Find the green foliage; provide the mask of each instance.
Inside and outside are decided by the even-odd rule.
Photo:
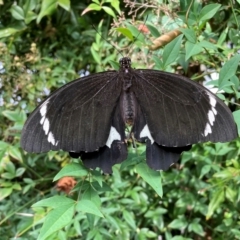
[[[156,239],[160,236],[164,239],[240,239],[239,214],[240,191],[239,187],[240,173],[239,155],[240,143],[238,139],[229,143],[207,143],[193,146],[192,150],[183,154],[180,162],[165,172],[157,172],[148,168],[145,161],[145,145],[137,144],[137,150],[129,147],[128,159],[120,165],[114,166],[112,176],[103,176],[100,171],[87,169],[78,161],[72,161],[66,153],[28,154],[19,147],[20,132],[29,113],[51,92],[81,75],[118,67],[117,60],[124,55],[131,56],[135,68],[151,68],[184,74],[199,82],[203,82],[203,77],[218,73],[217,79],[211,79],[208,83],[219,89],[218,94],[232,110],[240,134],[239,85],[239,52],[240,47],[239,32],[239,1],[224,1],[220,4],[216,1],[199,1],[181,0],[179,4],[171,1],[164,5],[152,0],[152,4],[130,1],[126,1],[125,6],[117,0],[90,1],[64,0],[19,0],[14,2],[4,0],[0,9],[0,180],[0,226],[0,235],[3,240],[12,238],[27,239]],[[160,37],[162,45],[155,52],[148,50]],[[74,177],[77,181],[76,185],[72,178],[63,185],[59,183],[63,177]],[[181,34],[172,39],[168,33],[177,29]],[[148,31],[143,31],[139,23],[144,24],[144,18]],[[61,187],[71,186],[70,192]],[[204,71],[200,70],[200,65],[205,67]]]

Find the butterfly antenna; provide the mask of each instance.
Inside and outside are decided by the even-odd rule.
[[[99,34],[101,38],[115,48],[120,55],[122,55],[122,57],[124,57],[122,53],[117,49],[117,47],[112,44],[112,43],[102,36],[102,35],[97,29],[95,26],[95,25],[92,24],[92,26],[97,33],[98,34]]]

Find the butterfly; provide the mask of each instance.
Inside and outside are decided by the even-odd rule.
[[[125,57],[120,60],[120,69],[116,71],[107,71],[86,76],[69,83],[54,92],[39,105],[28,118],[23,128],[21,138],[21,147],[28,152],[36,153],[61,150],[69,152],[70,156],[76,158],[80,157],[86,167],[94,169],[98,166],[105,173],[111,173],[113,164],[120,163],[126,159],[128,154],[125,130],[126,125],[131,127],[130,135],[137,141],[146,143],[146,161],[149,167],[156,170],[167,170],[172,164],[177,162],[182,152],[191,149],[192,144],[209,141],[214,142],[225,142],[230,141],[237,137],[237,128],[230,110],[217,96],[201,85],[183,76],[162,71],[143,69],[132,69],[130,58]]]

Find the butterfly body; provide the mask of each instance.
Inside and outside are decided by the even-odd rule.
[[[114,164],[122,162],[127,156],[127,148],[125,132],[125,124],[132,125],[131,135],[139,142],[146,142],[146,154],[147,164],[152,168],[157,170],[161,169],[166,170],[169,166],[177,161],[182,151],[189,150],[194,143],[210,141],[215,142],[224,142],[229,141],[237,137],[237,130],[231,112],[224,103],[208,90],[199,84],[185,77],[174,74],[154,70],[140,69],[131,69],[131,60],[127,58],[121,58],[119,71],[108,71],[81,78],[71,82],[56,91],[42,103],[36,109],[30,116],[24,126],[21,139],[21,146],[28,152],[46,152],[50,150],[63,150],[69,152],[72,157],[81,157],[85,165],[90,168],[100,167],[105,173],[110,173]]]

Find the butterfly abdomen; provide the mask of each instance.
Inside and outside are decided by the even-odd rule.
[[[129,91],[124,91],[122,92],[120,101],[121,107],[122,117],[125,123],[129,125],[133,125],[136,115],[136,98],[134,94],[131,90],[127,90]]]

